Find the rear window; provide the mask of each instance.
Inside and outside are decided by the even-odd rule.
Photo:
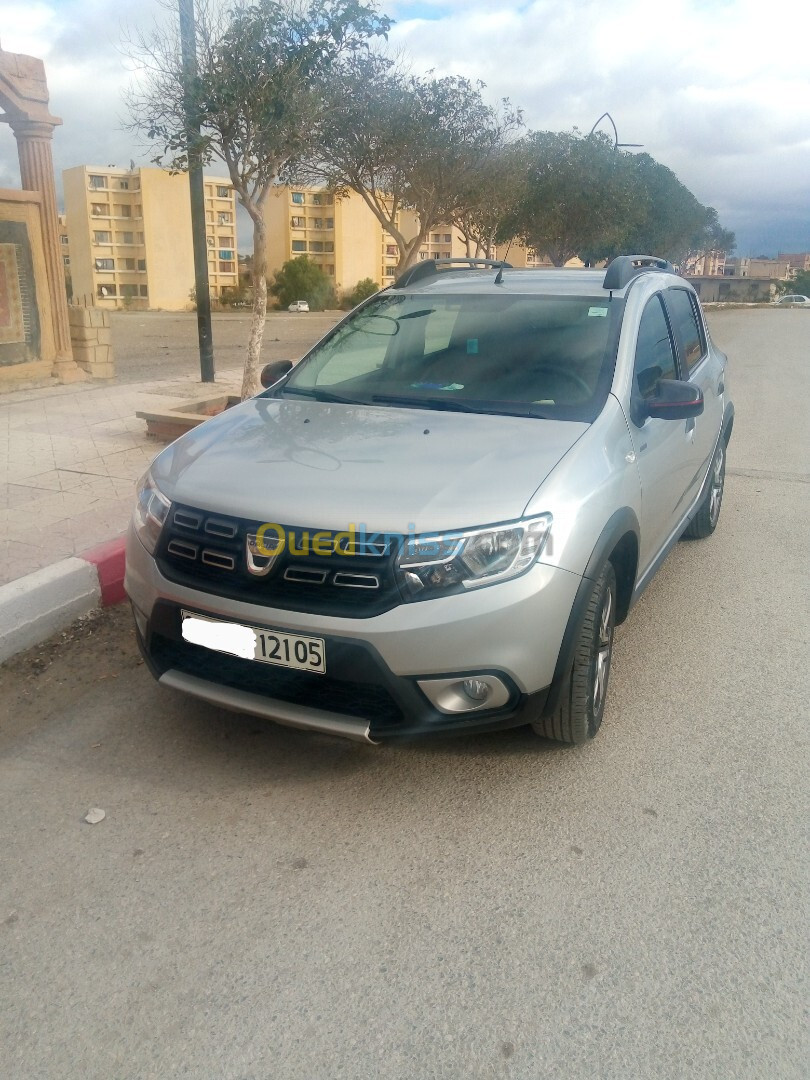
[[[696,309],[696,303],[691,294],[683,289],[669,289],[666,294],[667,304],[672,319],[674,332],[680,339],[688,373],[698,363],[705,353],[705,343],[702,330]]]
[[[605,297],[577,297],[486,295],[471,293],[445,296],[387,294],[372,301],[341,326],[301,363],[278,392],[284,394],[328,392],[333,400],[338,395],[372,404],[455,409],[588,420],[598,413],[606,395],[613,369],[613,322],[620,317],[620,304]]]

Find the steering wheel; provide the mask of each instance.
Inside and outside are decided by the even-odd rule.
[[[581,377],[569,369],[552,365],[541,365],[530,370],[532,375],[542,372],[546,372],[566,378],[573,384],[589,399],[593,396],[593,391]]]

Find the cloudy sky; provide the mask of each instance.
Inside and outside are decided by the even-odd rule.
[[[617,124],[620,142],[641,143],[646,151],[674,170],[702,202],[718,207],[722,223],[737,232],[739,255],[810,250],[810,77],[807,0],[785,0],[771,7],[759,0],[494,0],[382,0],[379,7],[396,19],[391,44],[406,51],[414,70],[463,75],[483,80],[492,103],[505,96],[523,107],[528,128],[589,130],[600,114],[608,110]],[[148,164],[149,154],[123,128],[126,116],[120,93],[132,77],[120,45],[125,28],[118,13],[127,11],[131,27],[166,15],[156,0],[119,5],[103,0],[0,0],[0,42],[5,50],[36,55],[46,60],[52,111],[65,120],[54,139],[56,172],[75,164]],[[0,125],[0,187],[19,185],[14,136]]]

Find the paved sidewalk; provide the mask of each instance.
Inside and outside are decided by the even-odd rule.
[[[89,383],[0,394],[0,585],[116,537],[126,529],[132,506],[135,482],[165,444],[146,437],[144,421],[135,417],[136,409],[163,404],[172,405],[195,396],[204,386],[191,375],[185,378],[125,385]],[[238,393],[242,368],[219,372],[216,389]]]

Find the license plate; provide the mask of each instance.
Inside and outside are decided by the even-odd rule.
[[[316,673],[325,673],[325,644],[323,639],[289,634],[280,631],[234,623],[202,616],[193,612],[181,610],[181,629],[183,640],[222,653],[273,665]]]

